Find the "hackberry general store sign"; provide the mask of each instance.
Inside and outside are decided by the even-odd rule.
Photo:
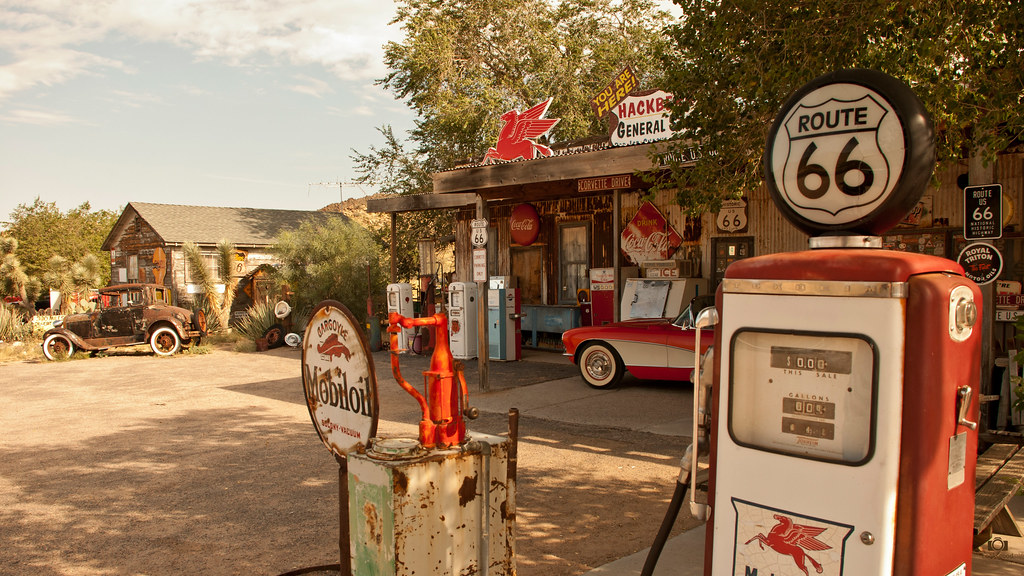
[[[376,431],[379,411],[377,389],[373,365],[363,333],[349,310],[339,302],[328,300],[317,305],[306,328],[302,344],[302,378],[308,410],[318,434],[328,449],[338,457],[344,457],[360,445],[365,446]]]
[[[669,125],[670,113],[666,103],[671,100],[672,95],[662,90],[651,90],[630,94],[610,110],[610,134],[612,146],[626,146],[653,142],[666,139],[674,135]]]

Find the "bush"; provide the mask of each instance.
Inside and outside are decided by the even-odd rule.
[[[22,340],[28,333],[30,329],[24,320],[20,312],[9,306],[4,303],[0,302],[0,341],[5,341]]]
[[[240,335],[254,342],[258,339],[264,336],[269,328],[278,322],[274,312],[274,304],[263,302],[248,308],[244,317],[239,320],[234,330]]]

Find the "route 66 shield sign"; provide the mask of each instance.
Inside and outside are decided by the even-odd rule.
[[[812,235],[830,232],[878,235],[898,223],[916,204],[926,188],[934,166],[934,134],[931,121],[921,102],[909,87],[896,79],[873,70],[845,70],[819,77],[798,90],[780,110],[770,131],[764,159],[764,169],[769,189],[777,206],[794,225]]]

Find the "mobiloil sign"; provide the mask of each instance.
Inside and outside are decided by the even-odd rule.
[[[796,92],[780,111],[771,130],[764,158],[765,177],[777,207],[793,224],[811,235],[809,251],[754,257],[729,266],[717,298],[721,321],[716,332],[716,358],[705,574],[752,576],[969,574],[976,452],[980,334],[973,326],[979,314],[980,291],[955,262],[937,257],[882,250],[880,236],[914,207],[928,183],[934,164],[933,126],[919,98],[899,80],[871,70],[846,70],[819,77]]]

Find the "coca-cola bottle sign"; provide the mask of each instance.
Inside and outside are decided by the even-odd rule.
[[[534,206],[530,204],[520,204],[513,209],[510,219],[510,227],[511,237],[514,243],[523,246],[528,246],[535,242],[539,236],[540,226],[540,221],[539,216]]]
[[[632,262],[636,264],[652,260],[665,260],[671,257],[681,243],[682,237],[667,221],[657,208],[651,202],[644,202],[638,209],[637,213],[623,231],[621,235],[621,249]]]

